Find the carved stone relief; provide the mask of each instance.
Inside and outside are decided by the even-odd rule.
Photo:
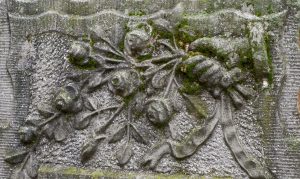
[[[174,168],[186,160],[192,160],[195,155],[206,155],[209,164],[210,152],[200,151],[207,145],[211,145],[209,149],[216,147],[209,143],[210,138],[224,145],[223,149],[233,162],[234,170],[240,170],[241,174],[235,174],[237,178],[275,178],[274,172],[269,168],[263,152],[262,129],[254,123],[258,121],[255,106],[263,107],[260,102],[264,98],[274,83],[271,45],[278,42],[276,33],[283,25],[283,19],[287,14],[287,10],[261,15],[251,13],[246,10],[226,9],[208,13],[187,14],[183,3],[178,3],[175,7],[148,14],[138,11],[127,14],[112,10],[105,10],[95,15],[83,16],[69,16],[57,11],[50,11],[34,16],[18,16],[12,13],[9,18],[13,24],[26,23],[28,28],[18,36],[23,40],[17,39],[23,54],[17,62],[16,74],[11,67],[12,79],[16,80],[25,75],[23,90],[29,95],[27,114],[18,131],[22,146],[9,152],[6,156],[5,161],[16,166],[10,178],[37,178],[39,166],[48,163],[54,165],[63,163],[68,166],[166,172],[179,172]],[[217,168],[216,175],[231,175],[228,169]],[[35,25],[40,26],[38,30],[29,28]],[[173,162],[171,169],[163,167]],[[11,27],[17,38],[16,27]],[[12,61],[8,66],[15,66]],[[202,171],[202,174],[210,173]]]

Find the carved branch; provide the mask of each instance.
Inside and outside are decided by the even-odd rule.
[[[96,134],[104,133],[108,127],[112,124],[113,120],[118,116],[125,106],[125,105],[124,101],[113,114],[114,115],[111,115],[109,119],[108,119],[104,125],[97,129],[95,131]]]

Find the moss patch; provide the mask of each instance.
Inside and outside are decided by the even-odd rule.
[[[187,108],[189,112],[190,113],[195,116],[199,119],[207,118],[208,116],[207,104],[206,104],[200,99],[198,95],[185,95],[185,97],[189,102],[189,104],[187,104]]]
[[[130,95],[129,96],[123,97],[123,101],[127,107],[131,101],[132,102],[134,98],[136,93]]]
[[[193,80],[187,78],[187,80],[186,78],[183,82],[183,85],[181,89],[179,90],[183,93],[190,94],[192,95],[195,94],[199,94],[201,90],[201,88],[199,84],[200,83],[198,83]]]
[[[259,117],[260,117],[259,124],[262,128],[263,130],[262,139],[265,144],[266,144],[271,133],[271,125],[273,117],[273,104],[275,100],[273,96],[270,94],[269,89],[264,89],[266,90],[262,92],[260,99],[261,99],[261,103],[259,107],[261,109],[261,113]]]
[[[193,179],[203,179],[207,178],[206,176],[202,176],[179,174],[174,174],[170,175],[164,174],[148,174],[133,172],[116,171],[108,170],[91,170],[72,167],[62,168],[56,168],[47,166],[43,166],[39,168],[39,176],[48,176],[52,174],[56,174],[54,175],[62,178],[67,177],[86,177],[94,179],[105,178],[125,178],[129,179],[140,178],[164,179],[176,179],[180,178]],[[208,178],[217,179],[233,179],[230,177],[211,177],[211,176]]]
[[[128,16],[129,15],[130,16],[141,16],[146,15],[146,12],[142,10],[137,10],[129,12]]]
[[[99,63],[93,59],[89,58],[90,59],[79,58],[81,59],[75,58],[71,55],[69,55],[68,58],[69,62],[73,65],[79,69],[86,70],[93,70],[99,67],[100,65],[101,64],[97,64]]]
[[[269,69],[268,78],[269,85],[270,84],[274,83],[273,82],[273,69],[271,51],[271,40],[269,35],[264,35],[265,47],[267,55],[267,61]]]
[[[286,140],[288,147],[290,150],[294,150],[296,151],[300,150],[300,138],[294,137],[289,137],[291,138],[287,138]]]
[[[184,45],[192,42],[198,38],[202,37],[201,36],[200,34],[197,34],[197,37],[192,31],[189,22],[187,19],[183,19],[176,25],[175,29],[175,36],[179,45],[184,49]]]
[[[145,60],[153,58],[152,57],[152,53],[148,53],[150,54],[141,55],[137,57],[137,60],[141,61],[145,61]]]

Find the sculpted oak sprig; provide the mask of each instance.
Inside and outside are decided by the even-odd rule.
[[[214,37],[204,37],[189,29],[189,24],[187,20],[178,19],[176,12],[183,8],[179,6],[163,16],[158,14],[128,20],[125,33],[120,45],[111,39],[101,26],[92,27],[87,39],[74,40],[68,52],[68,62],[78,69],[78,73],[66,76],[67,84],[58,90],[51,104],[39,104],[38,111],[43,118],[39,124],[28,124],[20,128],[20,138],[22,142],[29,144],[38,143],[42,136],[61,142],[67,138],[71,127],[77,130],[82,130],[89,127],[93,128],[92,134],[81,147],[81,162],[85,163],[95,155],[99,146],[105,142],[120,144],[115,156],[120,166],[126,165],[134,154],[133,148],[136,142],[148,146],[150,141],[144,134],[150,131],[141,131],[136,120],[143,117],[149,121],[155,128],[167,128],[174,117],[179,112],[176,106],[178,102],[171,94],[180,94],[186,106],[191,106],[197,114],[195,118],[203,118],[203,124],[195,127],[183,140],[179,142],[167,137],[154,146],[140,161],[144,166],[154,169],[164,155],[169,154],[178,159],[182,159],[193,155],[197,150],[210,137],[219,121],[221,123],[225,141],[239,164],[251,178],[272,178],[271,174],[248,154],[244,150],[238,138],[233,120],[233,110],[238,110],[257,92],[245,86],[245,79],[248,73],[254,72],[242,67],[249,64],[256,69],[260,69],[256,62],[259,54],[266,54],[262,39],[256,37],[264,35],[264,31],[253,31],[249,30],[250,34],[239,37],[228,37],[218,34]],[[16,163],[23,162],[16,175],[24,179],[28,174],[32,178],[37,177],[33,170],[32,151],[25,151],[13,153],[6,158],[7,162]],[[99,107],[91,94],[106,90],[118,99],[119,104]],[[200,94],[204,90],[209,92],[214,99],[215,105],[212,114],[208,115],[201,103]],[[237,13],[235,14],[250,24],[247,28],[251,28],[251,23],[255,28],[261,25],[259,22],[270,18],[266,17],[261,18]],[[100,126],[91,126],[91,120],[97,120],[104,112],[110,112],[108,116]],[[211,18],[227,18],[232,16],[232,11],[211,14]],[[257,77],[258,81],[264,81],[268,71],[266,66]],[[113,133],[106,132],[115,122],[118,118]],[[125,119],[121,118],[121,114],[126,115]],[[176,20],[170,18],[170,14],[174,16]],[[260,60],[268,59],[264,55]],[[65,119],[71,115],[71,120]],[[264,60],[258,64],[265,64]]]

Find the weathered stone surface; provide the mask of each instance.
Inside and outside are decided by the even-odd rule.
[[[120,178],[159,178],[168,173],[170,178],[180,178],[205,176],[212,177],[253,178],[300,178],[300,121],[297,109],[297,96],[300,84],[299,71],[300,56],[299,45],[299,1],[294,1],[202,0],[196,1],[138,0],[134,1],[58,0],[0,0],[0,86],[2,103],[0,105],[0,178],[77,178],[92,178],[96,172],[97,177]],[[17,162],[21,164],[15,166],[11,166],[3,160]],[[109,169],[113,172],[98,172],[94,169]],[[15,153],[8,153],[12,149],[20,150]]]
[[[195,175],[177,174],[173,175],[163,174],[155,174],[136,172],[125,172],[121,171],[103,170],[90,170],[78,168],[71,167],[65,168],[53,168],[45,166],[42,166],[39,170],[39,178],[45,178],[58,179],[62,178],[67,179],[72,179],[76,178],[85,179],[114,179],[118,178],[139,179],[176,179],[180,178],[193,179],[231,179],[231,177],[217,177],[201,176]]]

